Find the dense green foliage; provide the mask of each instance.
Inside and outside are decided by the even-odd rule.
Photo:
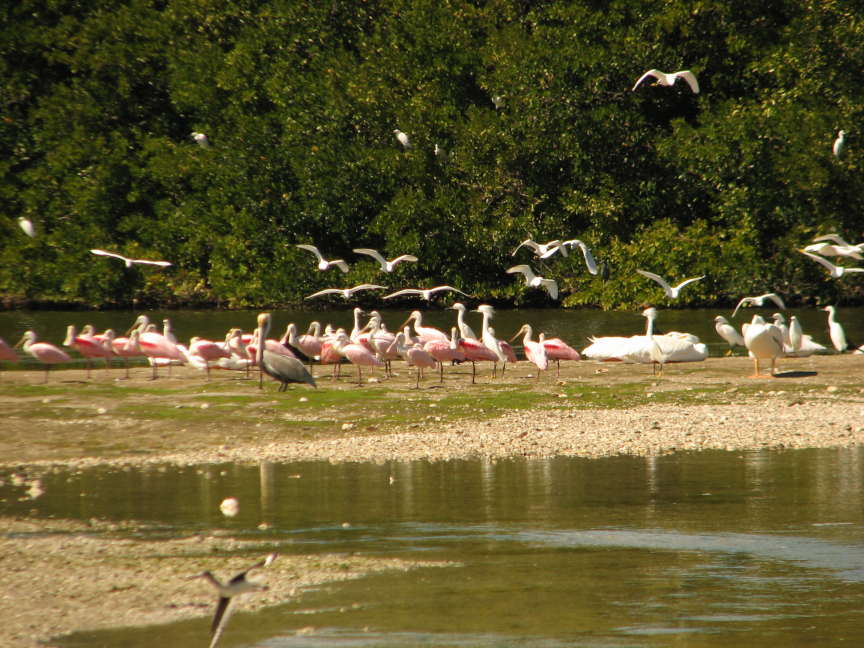
[[[334,0],[326,2],[228,0],[23,0],[0,8],[0,211],[0,294],[8,304],[34,300],[101,305],[124,303],[259,305],[298,303],[313,290],[372,281],[393,287],[455,285],[485,300],[548,303],[550,298],[504,270],[515,263],[530,263],[538,273],[559,280],[566,305],[630,306],[646,299],[663,302],[661,289],[633,272],[639,266],[676,282],[704,273],[708,277],[683,291],[679,305],[728,303],[738,296],[776,290],[793,303],[864,299],[860,274],[829,281],[825,270],[796,251],[817,235],[835,231],[858,243],[864,231],[864,112],[864,19],[856,2],[619,0],[574,2],[403,0]],[[537,263],[526,249],[510,254],[523,239],[583,239],[613,270],[608,285],[587,273],[580,254]],[[681,81],[672,88],[634,82],[653,67],[668,71],[691,69],[703,88],[697,96]],[[375,247],[391,257],[412,252],[421,258],[386,277],[353,247]],[[312,255],[293,246],[313,242],[330,258],[348,259],[353,272],[317,271]],[[176,263],[165,271],[90,255],[90,247]],[[848,132],[846,153],[837,160],[830,149],[839,129]],[[34,222],[38,236],[26,237],[16,223],[22,214]],[[393,129],[407,132],[415,148],[404,151]],[[205,132],[213,146],[202,150],[189,134]],[[436,142],[451,154],[449,164],[433,154]],[[490,98],[503,94],[507,107],[497,111]]]

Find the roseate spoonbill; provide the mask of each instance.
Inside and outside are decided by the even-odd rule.
[[[382,272],[391,273],[397,264],[404,261],[407,262],[416,262],[419,260],[416,256],[408,254],[402,255],[388,262],[380,253],[373,249],[362,248],[352,250],[356,253],[370,256],[376,260],[380,264]]]
[[[322,351],[320,355],[320,361],[322,365],[329,364],[335,364],[334,371],[331,380],[334,380],[341,376],[341,365],[343,356],[338,353],[334,346],[338,339],[338,334],[337,336],[326,340],[322,344]],[[340,329],[343,333],[344,333],[344,329]]]
[[[736,345],[744,346],[744,339],[733,326],[731,326],[724,316],[718,316],[714,318],[715,324],[715,329],[718,334],[722,338],[728,343],[730,347],[729,351],[724,355],[728,356],[731,355],[733,350]]]
[[[772,300],[780,309],[785,309],[785,305],[782,299],[776,293],[769,293],[756,297],[746,297],[741,299],[732,314],[732,318],[734,318],[740,308],[745,304],[746,304],[758,307],[762,307],[766,300]]]
[[[310,375],[312,375],[313,360],[321,355],[322,343],[313,335],[308,333],[301,336],[297,336],[296,325],[292,322],[288,327],[285,337],[288,344],[298,350],[308,360]]]
[[[454,303],[449,309],[457,310],[457,324],[460,333],[460,337],[466,339],[471,339],[476,340],[477,338],[472,329],[466,324],[464,320],[467,309],[462,303]]]
[[[66,363],[71,362],[71,358],[63,351],[50,343],[40,342],[36,342],[37,337],[35,332],[31,330],[26,332],[21,340],[13,348],[13,349],[23,345],[24,352],[30,355],[45,366],[45,383],[48,383],[48,372],[51,364]]]
[[[31,238],[35,237],[35,228],[33,224],[30,220],[23,216],[20,216],[18,220],[19,227]]]
[[[533,287],[542,287],[546,289],[553,300],[557,300],[558,296],[558,286],[556,281],[539,276],[535,276],[529,265],[518,265],[510,268],[505,272],[510,274],[519,273],[523,274],[526,282],[526,286]]]
[[[112,355],[113,351],[109,351],[101,342],[93,337],[93,329],[91,325],[86,325],[80,335],[76,335],[76,328],[73,324],[67,327],[67,335],[64,342],[64,346],[77,349],[85,359],[87,364],[87,378],[91,379],[91,358],[106,358],[106,374],[108,370],[108,358]]]
[[[551,257],[559,250],[563,256],[567,257],[568,253],[567,249],[561,241],[556,239],[545,244],[539,244],[529,239],[522,242],[514,251],[510,256],[515,256],[520,248],[525,247],[532,249],[537,257],[544,259]]]
[[[383,325],[379,314],[373,311],[373,316],[369,321],[370,331],[366,339],[370,348],[379,360],[384,364],[385,370],[385,377],[392,377],[391,362],[399,357],[397,352],[391,348],[395,339],[395,335],[383,329]]]
[[[111,342],[114,353],[123,358],[126,365],[126,374],[125,378],[129,379],[129,357],[141,357],[145,355],[139,344],[139,339],[140,331],[136,329],[130,333],[129,337],[114,338]]]
[[[498,358],[497,354],[480,341],[476,339],[461,337],[458,342],[460,351],[464,354],[467,360],[471,362],[472,366],[472,384],[475,384],[476,370],[476,362],[486,361],[497,362]]]
[[[670,87],[674,85],[678,78],[684,79],[688,84],[694,94],[698,94],[700,91],[698,82],[693,73],[687,70],[670,73],[666,73],[655,69],[651,69],[640,77],[632,89],[634,92],[637,88],[647,77],[654,77],[657,81],[654,85],[666,86]]]
[[[143,315],[138,318],[130,331],[137,328],[139,332],[139,346],[150,361],[153,368],[153,375],[151,380],[155,380],[157,376],[157,364],[158,360],[177,361],[183,364],[187,362],[186,356],[178,346],[170,341],[164,336],[150,329],[149,319]]]
[[[839,355],[849,348],[855,349],[858,345],[848,342],[845,332],[841,324],[836,321],[836,312],[834,306],[828,306],[819,310],[825,311],[829,313],[829,317],[828,321],[830,338]]]
[[[549,360],[554,360],[557,366],[556,377],[560,377],[560,360],[567,360],[580,361],[581,357],[577,351],[558,338],[551,338],[543,340],[543,345],[546,350],[547,354]]]
[[[332,346],[338,353],[347,359],[358,368],[358,386],[362,386],[362,366],[373,368],[382,368],[383,364],[376,358],[374,354],[361,346],[352,342],[344,332],[343,332]]]
[[[259,388],[263,390],[263,372],[281,383],[278,392],[284,392],[287,388],[289,383],[305,383],[317,389],[315,381],[299,359],[271,351],[266,343],[271,326],[271,316],[267,313],[262,313],[257,317],[258,329],[258,336],[256,352],[256,360],[262,374],[259,380]],[[279,346],[287,351],[283,345]]]
[[[353,311],[354,325],[350,334],[349,338],[352,342],[356,341],[357,337],[364,331],[366,327],[361,325],[360,319],[362,314],[364,311],[358,307],[354,307]]]
[[[0,337],[0,361],[5,360],[12,362],[18,362],[18,358],[16,354],[13,349],[9,347],[7,343]]]
[[[123,260],[127,268],[131,268],[135,264],[141,264],[158,266],[163,267],[169,267],[173,265],[172,263],[165,261],[155,261],[140,259],[133,259],[117,254],[98,249],[91,249],[91,253],[95,255],[115,258]]]
[[[492,101],[494,105],[496,110],[500,110],[506,106],[505,96],[502,95],[492,96]]]
[[[587,246],[580,240],[575,239],[573,240],[564,241],[562,245],[571,247],[579,247],[582,252],[587,267],[590,274],[594,275],[598,275],[598,268],[592,254]]]
[[[324,289],[305,298],[310,299],[320,296],[331,294],[343,296],[346,300],[353,298],[354,294],[360,291],[380,289],[387,289],[387,287],[378,285],[368,284],[362,284],[352,288],[344,289],[337,289],[333,288],[329,289]]]
[[[511,342],[517,338],[520,334],[524,333],[523,342],[524,350],[527,360],[536,366],[538,370],[536,381],[539,383],[540,372],[548,369],[548,355],[545,348],[542,343],[544,337],[543,333],[539,342],[531,341],[532,332],[532,328],[529,324],[525,324],[511,339]]]
[[[433,340],[438,340],[444,342],[449,342],[448,336],[438,329],[431,327],[426,327],[422,325],[422,312],[414,310],[400,328],[406,326],[409,322],[414,321],[414,330],[419,340],[423,343]]]
[[[191,136],[199,145],[202,149],[207,149],[211,148],[211,145],[206,134],[192,131]]]
[[[172,325],[169,319],[163,319],[163,335],[167,340],[176,345],[178,342],[176,337],[172,331]]]
[[[847,273],[864,273],[864,268],[843,267],[834,265],[825,258],[800,250],[805,255],[819,263],[829,270],[831,278],[838,279]]]
[[[438,362],[440,370],[440,382],[443,382],[443,367],[445,361],[451,362],[461,362],[466,360],[466,355],[459,349],[459,337],[457,327],[451,327],[451,336],[449,344],[438,340],[434,340],[426,342],[423,348],[432,358]]]
[[[413,149],[413,145],[411,144],[407,135],[399,130],[395,128],[394,133],[398,140],[403,146],[407,150]]]
[[[221,358],[230,358],[232,354],[228,349],[224,348],[224,345],[197,337],[193,337],[190,341],[189,348],[189,355],[196,356],[204,361],[207,374],[207,381],[210,382],[210,361],[217,361]]]
[[[244,595],[250,595],[255,592],[268,590],[267,586],[246,579],[246,575],[253,570],[260,569],[271,565],[278,555],[274,552],[267,556],[265,560],[259,562],[239,573],[226,583],[219,582],[210,571],[205,571],[191,578],[203,578],[215,587],[219,597],[213,621],[211,625],[211,641],[210,648],[215,648],[226,627],[232,613],[236,600],[244,600]]]
[[[385,296],[384,299],[388,299],[405,295],[420,295],[425,301],[430,301],[433,294],[437,292],[446,291],[456,292],[466,296],[469,296],[462,291],[447,285],[443,285],[429,289],[404,289]]]
[[[316,246],[305,244],[299,244],[295,247],[312,252],[318,260],[318,269],[322,271],[326,271],[332,266],[336,266],[344,273],[349,273],[349,265],[343,260],[335,260],[329,261],[324,259]]]
[[[397,352],[401,355],[408,365],[417,367],[417,380],[415,388],[419,389],[419,381],[421,372],[423,368],[435,368],[435,361],[433,357],[426,352],[420,344],[408,345],[405,341],[405,333],[400,333],[396,335],[393,346]]]
[[[790,344],[792,353],[797,355],[801,349],[803,340],[803,330],[796,316],[792,316],[790,319],[789,330]]]
[[[842,155],[844,151],[846,146],[845,141],[845,131],[841,130],[838,132],[838,136],[834,143],[832,148],[834,156],[838,158]]]
[[[742,328],[745,345],[749,352],[750,357],[754,358],[755,373],[749,378],[759,378],[759,358],[770,358],[772,363],[770,376],[774,377],[776,359],[783,354],[783,342],[782,331],[777,327],[766,323],[762,317],[755,315],[749,324],[745,323]]]
[[[660,276],[637,268],[637,273],[658,283],[663,289],[666,295],[670,299],[676,299],[679,297],[680,291],[686,285],[705,278],[705,276],[698,277],[686,280],[673,288]]]

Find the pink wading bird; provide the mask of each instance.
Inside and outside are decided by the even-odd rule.
[[[438,341],[433,341],[427,342],[424,346],[424,350],[438,362],[440,370],[440,382],[443,382],[443,366],[444,362],[464,361],[466,358],[465,354],[459,349],[459,337],[456,327],[451,327],[451,340],[449,344]]]
[[[436,361],[430,354],[426,352],[420,344],[415,344],[409,347],[405,343],[405,333],[396,334],[394,345],[399,354],[404,358],[409,365],[417,367],[417,380],[415,388],[419,390],[419,381],[422,369],[426,368],[433,369],[436,367]]]
[[[231,352],[222,345],[208,340],[203,340],[197,337],[193,337],[190,341],[189,350],[189,354],[201,358],[205,363],[207,375],[207,381],[210,382],[210,361],[217,361],[222,358],[231,358]]]
[[[424,327],[422,324],[422,313],[419,311],[413,311],[407,320],[399,327],[400,329],[414,319],[414,330],[421,343],[436,340],[447,343],[450,341],[446,334],[436,328],[430,327]]]
[[[132,331],[128,338],[126,337],[116,338],[111,341],[112,347],[117,355],[124,359],[126,366],[126,374],[125,378],[129,379],[129,358],[134,357],[144,357],[145,355],[140,346],[139,341],[140,332],[137,329]]]
[[[311,325],[308,333],[298,337],[295,323],[291,323],[288,327],[285,335],[282,340],[283,344],[286,343],[298,350],[308,360],[310,375],[312,374],[313,366],[313,360],[321,355],[322,348],[322,344],[311,332],[312,328]]]
[[[558,338],[553,338],[543,340],[543,345],[546,350],[547,354],[549,360],[554,360],[557,365],[556,378],[560,376],[560,360],[567,360],[580,361],[581,357],[577,351]]]
[[[18,358],[13,349],[9,347],[7,343],[4,340],[0,339],[0,361],[5,360],[12,362],[18,362]]]
[[[108,372],[108,359],[113,355],[113,351],[109,351],[100,340],[96,339],[93,334],[93,328],[90,324],[85,326],[80,335],[76,335],[76,329],[74,325],[67,326],[67,335],[64,342],[64,346],[77,349],[86,360],[87,366],[87,378],[90,379],[91,375],[91,358],[105,358],[106,362],[106,375]]]
[[[371,353],[360,345],[352,343],[348,336],[343,332],[332,346],[334,350],[347,359],[358,368],[358,386],[362,385],[362,367],[379,368],[383,368],[383,364]]]
[[[322,344],[322,350],[320,356],[320,361],[322,365],[329,364],[335,364],[334,371],[331,380],[339,378],[341,374],[341,365],[343,358],[334,347],[337,341],[338,337],[325,340]],[[343,334],[345,333],[344,329],[338,329]]]
[[[51,364],[66,363],[71,362],[71,358],[66,353],[50,343],[36,343],[36,333],[32,331],[27,331],[22,339],[12,348],[17,348],[23,344],[23,351],[45,365],[45,383],[48,383],[48,372]]]
[[[138,328],[139,333],[139,345],[142,351],[151,361],[153,372],[152,381],[157,378],[157,367],[154,361],[158,359],[176,360],[182,363],[188,362],[186,356],[178,346],[170,341],[164,336],[154,331],[148,331],[149,319],[145,314],[138,317],[135,323],[128,333]]]
[[[532,327],[526,323],[511,340],[515,340],[521,333],[525,334],[523,340],[524,349],[527,360],[538,367],[537,382],[539,383],[540,372],[548,369],[548,358],[546,350],[542,343],[545,336],[541,333],[539,342],[535,342],[531,340],[532,332]]]

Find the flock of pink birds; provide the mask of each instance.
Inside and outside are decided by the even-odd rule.
[[[489,324],[494,315],[494,308],[483,304],[474,311],[483,315],[481,333],[478,337],[464,320],[468,309],[457,302],[450,308],[457,311],[457,320],[449,334],[423,324],[421,311],[414,311],[396,334],[389,332],[380,313],[372,310],[366,323],[362,323],[363,310],[354,308],[354,327],[350,332],[313,322],[306,334],[299,335],[295,324],[291,323],[280,340],[265,339],[266,351],[296,358],[312,367],[315,363],[334,365],[333,380],[340,377],[342,363],[350,363],[358,368],[358,385],[362,383],[362,369],[383,369],[385,378],[391,376],[390,363],[400,359],[417,370],[416,388],[424,370],[437,370],[442,383],[445,364],[472,363],[472,385],[476,375],[476,362],[492,362],[494,377],[501,362],[503,375],[507,363],[516,363],[517,357],[508,341],[498,339]],[[76,349],[87,361],[87,378],[91,373],[93,359],[104,360],[107,374],[112,358],[124,358],[128,379],[130,358],[146,357],[152,366],[154,380],[157,376],[157,367],[184,364],[206,371],[209,382],[211,367],[249,372],[254,367],[259,333],[247,334],[236,328],[230,330],[223,341],[211,341],[193,337],[188,346],[180,344],[172,333],[170,321],[164,319],[162,332],[143,314],[123,337],[117,337],[112,329],[98,335],[89,324],[79,333],[73,325],[68,327],[64,347]],[[557,363],[560,375],[560,360],[580,360],[579,353],[559,339],[546,339],[542,333],[534,341],[532,327],[526,323],[510,341],[521,335],[526,359],[537,367],[537,381],[552,360]],[[19,361],[14,349],[18,347],[44,365],[46,383],[50,366],[73,361],[68,353],[52,344],[38,341],[35,331],[27,331],[19,343],[11,348],[0,338],[0,360]]]

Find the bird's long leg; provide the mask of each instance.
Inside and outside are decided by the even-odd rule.
[[[476,372],[476,363],[473,361],[471,361],[472,367],[472,384],[475,384]]]
[[[210,371],[209,360],[205,359],[205,363],[207,374],[207,382],[211,381],[210,375]]]
[[[493,363],[493,378],[496,378],[497,376],[497,361]]]
[[[758,359],[754,358],[755,373],[751,376],[749,377],[752,378],[756,378],[760,377],[759,374]]]
[[[560,378],[560,359],[558,360],[556,360],[557,368],[556,374],[556,378]]]
[[[106,364],[105,369],[106,373],[106,377],[109,373],[109,368],[110,358],[106,356],[105,360]]]
[[[152,363],[153,374],[151,380],[156,380],[157,376],[156,367],[156,361],[155,363],[156,358],[153,358],[153,365]]]
[[[128,379],[129,379],[129,360],[128,358],[124,358],[126,365],[126,374],[125,378]]]
[[[443,383],[443,361],[441,362],[439,362],[440,372],[440,378],[439,382],[442,383]]]
[[[502,364],[502,374],[501,378],[503,379],[506,369],[506,362],[505,362],[503,363]]]
[[[91,379],[91,361],[90,356],[86,357],[87,367],[87,379]]]
[[[538,366],[538,371],[536,379],[536,384],[539,384],[539,380],[541,371]]]
[[[772,364],[770,376],[773,377],[777,374],[775,374],[776,356],[775,358],[772,358]]]
[[[357,365],[358,371],[358,386],[362,386],[362,370],[360,366],[361,365]]]
[[[48,382],[48,374],[50,367],[50,365],[46,363],[45,366],[45,378],[44,383],[47,384]]]
[[[417,370],[417,380],[415,386],[416,389],[419,389],[419,381],[420,379],[421,369],[418,365]]]

